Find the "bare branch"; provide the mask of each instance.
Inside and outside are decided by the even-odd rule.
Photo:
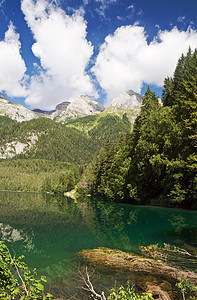
[[[12,257],[8,248],[6,247],[5,247],[8,252],[9,255],[12,263],[13,263],[14,266],[21,281],[23,286],[24,286],[25,291],[28,297],[29,294],[25,283],[21,276],[17,266],[12,258]]]
[[[85,277],[81,271],[79,271],[80,277],[83,281],[85,285],[85,287],[82,287],[82,289],[87,291],[90,292],[93,299],[96,300],[100,299],[101,300],[106,300],[106,298],[104,293],[102,290],[101,294],[98,294],[94,289],[93,285],[90,280],[90,277],[88,273],[87,267],[86,265],[85,272]]]

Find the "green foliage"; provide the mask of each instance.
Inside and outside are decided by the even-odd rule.
[[[82,117],[81,118],[73,119],[67,121],[66,126],[68,127],[75,128],[81,131],[86,133],[87,135],[95,140],[99,141],[99,145],[103,145],[106,140],[107,140],[109,136],[113,139],[117,139],[119,136],[121,132],[125,132],[131,129],[131,123],[127,117],[127,113],[125,112],[121,117],[112,113],[109,114],[103,113],[95,115]]]
[[[18,141],[27,145],[26,149],[26,153],[15,156],[19,158],[44,159],[54,161],[63,161],[69,163],[75,163],[84,164],[90,161],[93,156],[97,150],[98,145],[86,135],[73,128],[66,127],[64,124],[57,123],[52,120],[44,118],[40,118],[24,122],[19,123],[13,122],[4,123],[0,128],[0,146],[5,147],[6,143],[10,143],[14,141]],[[32,142],[32,137],[35,137],[35,142]]]
[[[17,155],[12,159],[0,160],[0,190],[39,191],[43,191],[59,193],[63,193],[74,188],[80,177],[82,170],[80,166],[85,165],[91,161],[94,155],[98,153],[101,147],[108,138],[108,135],[113,140],[119,137],[120,133],[130,129],[131,125],[125,114],[124,119],[117,116],[109,115],[100,117],[96,116],[89,116],[68,121],[68,123],[64,125],[45,118],[41,118],[19,123],[7,117],[0,117],[0,143],[1,151],[5,148],[6,144],[14,141],[26,144],[25,153]],[[35,136],[35,142],[30,141]]]
[[[80,179],[83,168],[77,165],[70,165],[66,163],[61,162],[57,162],[41,159],[12,159],[8,160],[4,160],[0,161],[0,190],[16,191],[31,192],[29,191],[47,192],[64,193],[64,192],[74,188],[75,185]]]
[[[129,284],[129,282],[128,282],[126,290],[122,285],[118,290],[112,289],[110,294],[107,298],[107,300],[116,300],[120,299],[121,300],[152,300],[154,299],[151,293],[152,292],[144,293],[141,295],[135,293],[135,291],[134,287]]]
[[[82,177],[83,182],[81,188],[86,190],[92,194],[104,197],[113,201],[122,201],[131,203],[152,204],[178,207],[193,208],[197,208],[197,190],[196,186],[197,180],[197,108],[197,50],[192,53],[190,49],[186,56],[182,55],[175,70],[173,78],[167,78],[164,83],[163,100],[164,106],[159,105],[158,97],[148,87],[143,100],[141,112],[135,121],[132,133],[119,138],[118,142],[106,145],[99,154],[87,168]]]
[[[193,292],[197,292],[197,286],[196,286],[190,282],[187,278],[183,278],[179,277],[178,279],[178,283],[176,285],[180,290],[182,294],[183,300],[187,299],[186,298],[186,295],[189,294],[190,294],[190,295],[189,299],[193,299],[195,300],[196,298],[196,296],[192,296],[191,293]]]
[[[101,140],[103,146],[103,142],[107,141],[109,137],[113,140],[115,140],[120,137],[120,133],[129,131],[131,127],[131,124],[126,115],[123,115],[123,118],[120,118],[119,116],[111,114],[107,114],[106,116],[100,117],[97,123],[93,128],[88,131],[89,136],[96,140]]]
[[[69,164],[61,162],[57,162],[41,159],[11,159],[7,160],[0,160],[0,190],[19,191],[45,191],[52,192],[58,184],[60,177],[70,171],[71,166]]]
[[[142,103],[141,116],[145,116],[149,115],[152,110],[156,109],[159,105],[158,98],[155,93],[150,90],[149,86],[148,86],[144,96],[143,99]]]
[[[73,166],[66,174],[62,174],[62,176],[60,176],[57,186],[53,189],[54,194],[55,193],[62,193],[62,194],[68,191],[70,191],[75,188],[75,186],[79,181],[80,180],[83,168],[77,166]]]
[[[43,275],[40,279],[36,279],[36,274],[35,269],[32,273],[26,265],[23,260],[23,256],[17,257],[12,257],[6,245],[2,242],[0,242],[0,295],[1,299],[5,300],[18,299],[38,299],[49,300],[53,297],[50,293],[44,294],[44,287],[43,283],[47,281]]]
[[[67,125],[72,125],[72,126],[77,128],[78,127],[83,128],[84,131],[84,128],[90,128],[98,118],[98,117],[97,113],[96,115],[84,116],[85,117],[73,118],[71,119],[66,121],[66,125],[69,126]]]
[[[18,142],[26,144],[25,153],[17,155],[12,159],[0,160],[0,190],[40,191],[61,193],[73,189],[76,183],[79,181],[81,173],[81,166],[88,164],[99,151],[109,136],[111,140],[117,139],[121,133],[130,129],[131,125],[125,114],[123,118],[111,114],[100,117],[97,115],[80,118],[68,121],[67,124],[61,124],[45,118],[41,118],[19,123],[7,117],[0,117],[0,142],[1,152],[6,151],[6,143]],[[33,136],[34,142],[31,141]],[[13,146],[13,154],[15,151]]]
[[[170,108],[173,104],[173,97],[172,99],[173,87],[174,87],[172,78],[167,77],[167,78],[164,79],[164,87],[162,95],[162,99],[164,107],[165,106],[169,106]]]
[[[192,53],[190,48],[186,56],[182,55],[178,62],[177,66],[175,70],[173,78],[169,79],[170,85],[166,90],[164,100],[164,105],[169,105],[168,100],[166,104],[166,97],[171,99],[169,104],[173,107],[173,112],[177,121],[182,125],[183,137],[184,138],[183,143],[186,155],[188,155],[188,152],[195,152],[196,145],[197,139],[197,130],[196,132],[197,124],[197,50]]]

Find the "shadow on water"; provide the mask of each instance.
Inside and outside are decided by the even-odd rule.
[[[91,199],[75,203],[72,199],[46,194],[22,193],[14,193],[0,192],[0,240],[4,240],[13,253],[25,255],[27,264],[31,267],[36,267],[39,274],[45,274],[50,280],[58,285],[61,280],[69,281],[71,277],[70,273],[76,273],[78,267],[75,263],[75,254],[84,249],[90,249],[98,247],[108,247],[137,253],[140,245],[145,246],[158,243],[160,244],[165,243],[182,247],[186,244],[191,247],[197,247],[197,211],[190,211],[164,208],[135,206],[124,204],[115,204]],[[184,260],[180,263],[193,270],[197,265],[193,262],[189,262],[189,266]]]

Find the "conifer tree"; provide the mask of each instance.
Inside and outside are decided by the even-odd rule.
[[[156,109],[159,105],[158,98],[155,93],[156,92],[151,92],[150,87],[148,86],[142,101],[142,104],[141,115],[146,115],[150,114],[151,110],[152,110]]]
[[[121,201],[133,203],[152,204],[192,208],[197,208],[197,49],[193,53],[190,48],[186,56],[182,55],[178,62],[173,78],[166,78],[164,82],[163,99],[163,106],[159,105],[158,97],[148,87],[143,98],[142,108],[140,114],[135,121],[133,128],[133,132],[129,135],[125,136],[125,142],[119,141],[115,147],[108,144],[102,151],[95,162],[96,169],[94,180],[95,184],[94,194],[100,195],[114,201]]]
[[[164,106],[168,106],[172,107],[173,103],[173,95],[172,95],[174,84],[173,79],[169,77],[168,77],[164,79],[164,89],[162,91],[162,98],[163,104]]]

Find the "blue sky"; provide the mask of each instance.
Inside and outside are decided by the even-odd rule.
[[[0,91],[6,94],[10,101],[22,104],[29,108],[53,109],[59,103],[67,100],[71,101],[80,94],[85,94],[107,106],[109,106],[113,98],[126,90],[130,89],[143,94],[148,84],[160,97],[164,77],[172,75],[178,59],[182,53],[186,53],[189,46],[193,49],[197,47],[197,20],[196,16],[197,4],[195,0],[182,1],[174,0],[140,0],[136,1],[126,0],[21,0],[0,0]]]

